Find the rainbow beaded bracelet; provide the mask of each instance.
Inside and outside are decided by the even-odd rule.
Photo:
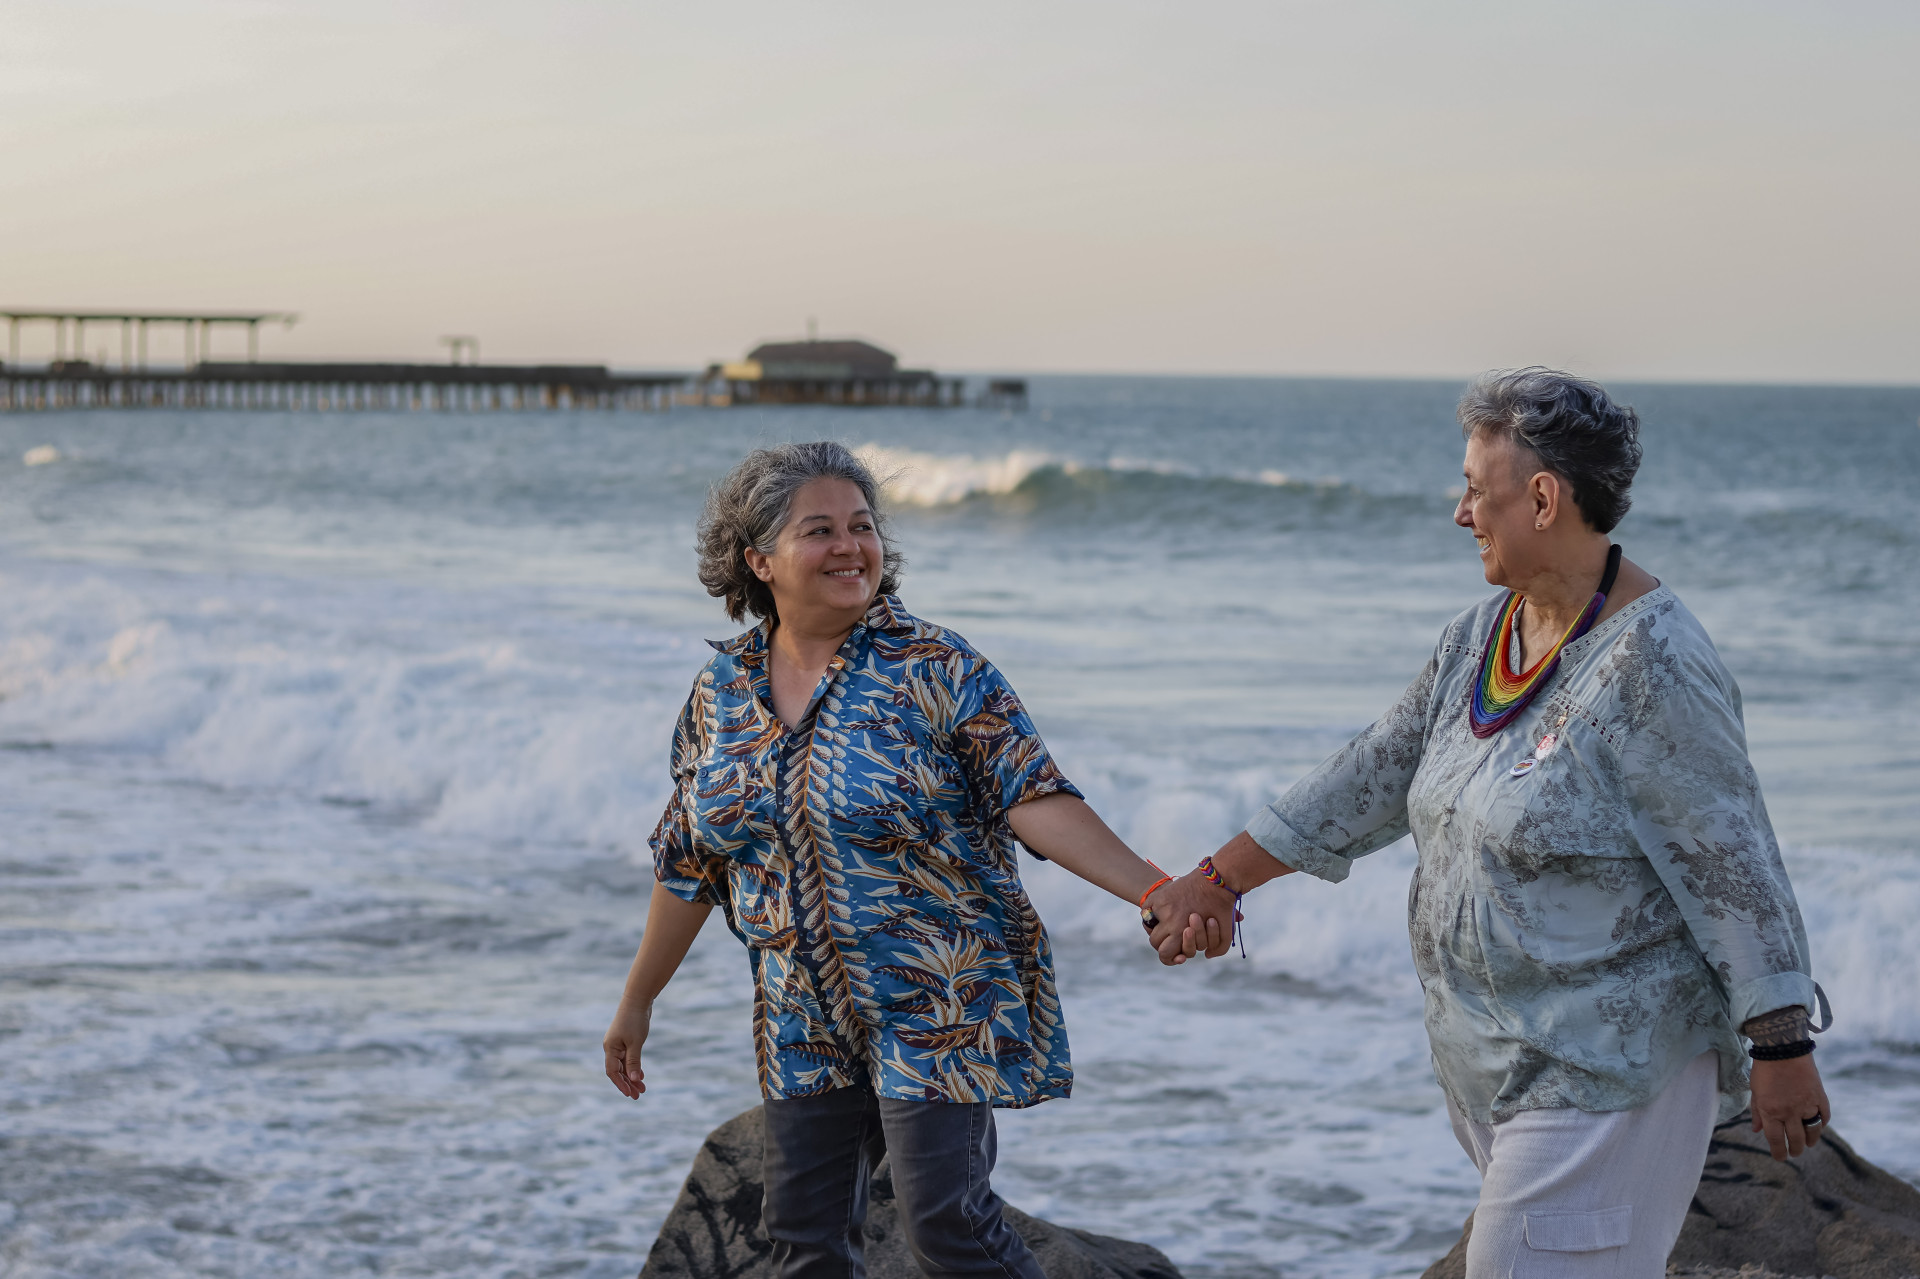
[[[1234,909],[1232,941],[1238,944],[1242,958],[1247,957],[1242,924],[1244,916],[1241,907],[1243,894],[1234,890],[1229,887],[1213,862],[1210,855],[1202,859],[1196,868],[1198,873],[1210,882],[1233,895],[1234,899]]]

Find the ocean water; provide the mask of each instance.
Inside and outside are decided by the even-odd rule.
[[[663,999],[647,1054],[650,1093],[628,1103],[600,1077],[599,1037],[641,928],[671,720],[725,619],[692,579],[691,524],[707,485],[756,442],[826,436],[867,448],[893,481],[908,606],[969,636],[1012,677],[1067,772],[1141,853],[1185,867],[1387,705],[1422,664],[1443,621],[1485,593],[1469,538],[1449,523],[1461,452],[1448,383],[1050,377],[1026,414],[804,410],[546,415],[78,414],[0,417],[0,1272],[13,1276],[624,1275],[635,1273],[705,1131],[755,1101],[744,958],[716,923]],[[1403,922],[1411,848],[1395,846],[1334,887],[1295,876],[1249,899],[1252,957],[1163,970],[1141,946],[1131,908],[1037,862],[1028,879],[1053,932],[1079,1082],[1073,1099],[1002,1117],[1001,1191],[1057,1222],[1153,1241],[1194,1277],[1414,1275],[1450,1244],[1477,1191],[1429,1071]],[[1920,389],[1621,387],[1644,414],[1647,461],[1620,541],[1699,613],[1743,686],[1752,747],[1839,1020],[1820,1053],[1840,1131],[1872,1159],[1920,1182],[1920,639]]]

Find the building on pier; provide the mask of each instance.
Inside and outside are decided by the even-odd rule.
[[[964,402],[964,379],[940,377],[930,370],[900,368],[895,355],[871,343],[852,339],[810,340],[769,342],[756,347],[743,361],[711,365],[699,382],[700,402],[716,406],[762,404],[822,404],[855,406],[960,407]]]

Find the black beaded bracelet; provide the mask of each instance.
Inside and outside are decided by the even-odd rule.
[[[1774,1045],[1753,1045],[1750,1049],[1750,1057],[1757,1061],[1776,1061],[1792,1059],[1813,1053],[1816,1046],[1812,1039]]]

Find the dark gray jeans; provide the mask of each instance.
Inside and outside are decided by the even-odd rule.
[[[848,1087],[811,1097],[765,1100],[764,1223],[771,1242],[776,1279],[863,1279],[862,1239],[870,1175],[882,1156],[890,1153],[892,1181],[902,1229],[914,1258],[929,1279],[951,1276],[992,1276],[996,1279],[1046,1279],[1036,1259],[1002,1214],[1002,1202],[988,1184],[997,1151],[991,1106],[878,1098],[868,1087]]]

